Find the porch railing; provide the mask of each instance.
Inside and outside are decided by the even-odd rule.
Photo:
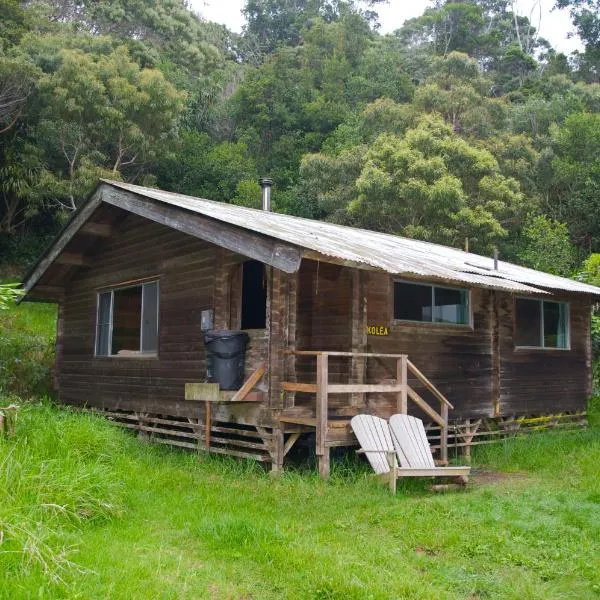
[[[329,449],[327,445],[328,423],[328,394],[387,393],[396,395],[396,412],[407,415],[409,399],[413,402],[433,421],[440,426],[440,459],[443,464],[448,462],[448,411],[454,407],[426,376],[411,362],[406,354],[361,353],[326,351],[300,351],[290,350],[286,353],[296,356],[316,357],[316,383],[301,383],[289,381],[282,382],[282,390],[290,392],[316,393],[316,451],[321,475],[327,476],[329,471]],[[359,383],[340,384],[329,382],[329,357],[396,359],[396,377],[394,383],[371,384]],[[439,401],[440,407],[439,413],[408,384],[409,372]]]

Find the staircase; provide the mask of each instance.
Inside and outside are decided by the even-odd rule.
[[[330,394],[395,394],[395,413],[407,414],[410,400],[436,424],[440,426],[440,464],[448,464],[448,411],[454,407],[423,373],[403,354],[360,353],[316,351],[291,351],[287,353],[296,356],[314,357],[316,361],[316,383],[302,383],[284,380],[281,385],[283,393],[307,393],[315,395],[314,413],[300,414],[294,408],[283,411],[276,417],[280,423],[315,428],[316,438],[316,450],[319,472],[322,478],[328,478],[330,467],[329,460],[331,447],[352,445],[354,438],[349,425],[351,415],[337,416],[330,411],[328,399]],[[338,384],[329,382],[329,357],[347,357],[351,359],[394,359],[396,363],[396,377],[394,382],[377,384],[361,383]],[[409,385],[409,374],[418,380],[433,396],[440,403],[439,413]]]

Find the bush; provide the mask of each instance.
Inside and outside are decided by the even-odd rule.
[[[52,372],[54,361],[54,349],[56,314],[56,308],[52,305],[27,303],[19,306],[12,305],[6,310],[0,310],[0,393],[15,394],[24,397],[47,395],[52,392]]]

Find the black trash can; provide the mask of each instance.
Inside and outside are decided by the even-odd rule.
[[[242,331],[220,330],[211,330],[204,333],[204,341],[207,352],[207,377],[209,382],[219,383],[221,389],[228,390],[235,390],[240,388],[244,379],[245,348],[249,339],[248,334]]]

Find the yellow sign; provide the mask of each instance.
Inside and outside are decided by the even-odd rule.
[[[388,328],[389,327],[381,326],[367,326],[367,331],[368,335],[383,336],[387,336],[389,335]]]

